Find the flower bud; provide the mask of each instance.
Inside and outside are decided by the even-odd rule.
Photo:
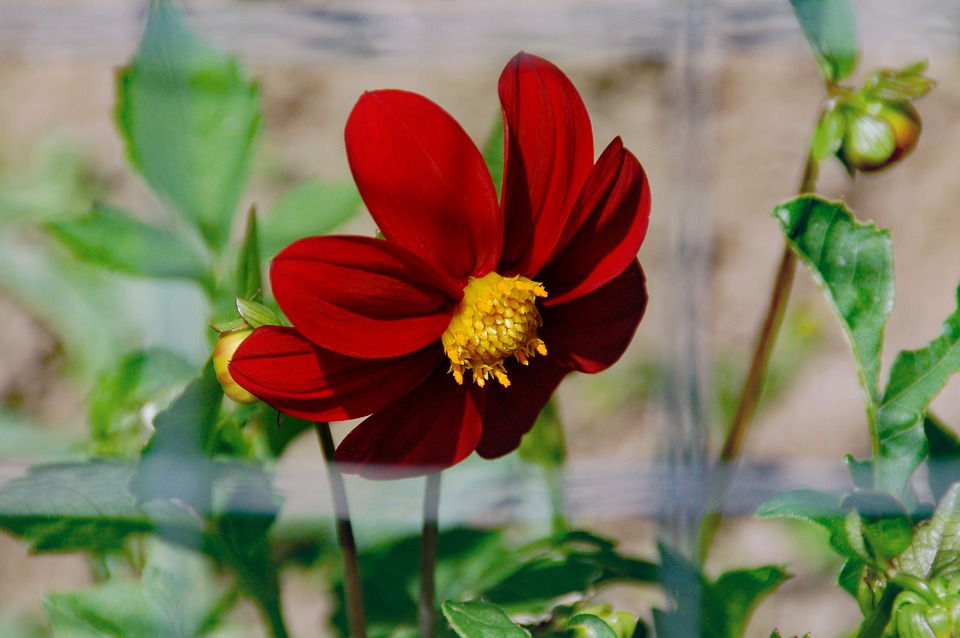
[[[917,112],[909,102],[899,102],[872,101],[867,103],[862,107],[850,105],[847,109],[847,123],[843,140],[838,152],[839,157],[850,171],[873,172],[886,168],[911,151],[917,143],[921,130],[921,122]]]
[[[221,333],[218,339],[213,352],[213,363],[217,378],[221,385],[226,396],[235,402],[246,404],[253,403],[259,399],[235,382],[229,370],[229,364],[234,354],[240,345],[253,331],[249,329],[240,329]]]

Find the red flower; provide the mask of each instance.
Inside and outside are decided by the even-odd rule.
[[[317,422],[369,416],[338,445],[337,458],[362,474],[378,474],[386,469],[410,475],[455,465],[475,450],[485,458],[498,457],[515,449],[563,377],[574,370],[593,374],[608,367],[623,354],[643,314],[647,300],[643,274],[636,257],[647,228],[651,197],[642,167],[617,137],[594,162],[591,125],[582,100],[568,78],[549,61],[521,52],[508,63],[498,83],[504,117],[505,163],[501,203],[479,150],[450,115],[421,95],[395,90],[369,91],[358,100],[345,127],[348,161],[363,199],[386,240],[347,236],[310,237],[296,242],[277,255],[271,267],[272,292],[294,327],[259,327],[235,354],[230,369],[238,383],[283,413]]]

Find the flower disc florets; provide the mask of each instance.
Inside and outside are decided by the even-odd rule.
[[[535,302],[537,297],[546,297],[547,293],[541,284],[520,276],[506,278],[493,271],[481,278],[470,278],[462,300],[456,309],[449,325],[441,338],[444,350],[451,362],[450,369],[459,385],[463,383],[465,370],[470,370],[477,385],[483,387],[491,374],[506,388],[510,385],[504,365],[505,360],[512,356],[525,366],[534,354],[547,355],[546,345],[537,335],[537,330],[543,323]]]

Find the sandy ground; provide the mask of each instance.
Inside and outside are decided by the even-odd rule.
[[[556,45],[549,53],[580,89],[593,119],[598,148],[617,134],[642,161],[654,188],[654,216],[641,256],[651,287],[649,312],[625,361],[601,379],[572,379],[560,398],[574,459],[647,462],[662,455],[674,424],[659,395],[639,407],[608,388],[636,386],[627,378],[639,364],[663,367],[675,353],[673,327],[683,318],[696,321],[696,336],[709,347],[695,367],[715,358],[747,358],[781,248],[778,230],[767,212],[796,189],[804,150],[822,92],[801,39],[735,37],[722,24],[709,27],[705,45],[688,77],[668,46],[656,54],[643,47],[582,56],[576,48]],[[848,183],[836,164],[825,168],[821,183],[823,193],[844,197],[861,215],[893,230],[899,300],[886,332],[885,370],[898,349],[919,347],[938,333],[943,318],[953,309],[960,268],[960,225],[955,218],[960,189],[956,171],[960,163],[960,56],[955,45],[925,35],[925,23],[908,22],[909,36],[889,38],[902,16],[892,1],[866,19],[866,64],[901,64],[927,57],[940,87],[918,105],[926,127],[918,150],[898,171]],[[356,97],[365,89],[393,86],[421,92],[449,109],[475,139],[482,139],[497,116],[496,78],[510,51],[527,47],[520,31],[488,50],[430,63],[388,64],[360,57],[325,64],[246,54],[245,63],[261,86],[267,125],[249,199],[263,205],[289,184],[312,174],[334,179],[348,176],[342,144],[342,125]],[[110,191],[110,201],[141,209],[155,206],[141,184],[129,175],[110,116],[114,68],[124,63],[133,41],[127,33],[113,50],[87,52],[82,56],[0,56],[0,168],[14,180],[23,179],[40,147],[55,138],[77,150]],[[820,336],[817,346],[795,366],[795,377],[760,414],[743,450],[749,460],[841,460],[844,453],[865,454],[867,441],[859,390],[849,352],[809,277],[799,273],[793,304],[809,312]],[[776,625],[787,635],[836,636],[856,618],[855,604],[830,584],[834,563],[809,549],[812,537],[783,525],[736,520],[720,536],[711,568],[790,562],[797,577],[762,607],[748,635],[765,638]],[[0,290],[0,309],[8,329],[0,332],[0,397],[9,405],[13,399],[41,421],[74,428],[83,396],[62,378],[56,340],[36,317]],[[0,610],[37,615],[41,591],[74,588],[86,582],[83,561],[76,557],[29,557],[18,543],[0,535],[0,573],[17,577],[0,579]],[[622,538],[628,549],[649,553],[656,535],[653,524],[628,518],[580,521]],[[960,380],[954,380],[934,406],[946,422],[960,425]],[[676,283],[699,277],[706,295],[687,318]],[[294,635],[306,635],[319,610],[311,607],[309,588],[299,578],[290,597],[309,608]],[[682,242],[691,242],[703,267],[691,274],[674,256]],[[691,117],[683,89],[691,84],[704,103]],[[295,449],[294,464],[314,453]],[[693,201],[700,209],[682,210]]]

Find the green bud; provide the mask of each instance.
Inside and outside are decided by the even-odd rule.
[[[874,172],[887,168],[914,149],[921,131],[921,122],[917,112],[909,102],[890,102],[877,101],[856,105],[845,105],[846,125],[843,139],[837,154],[849,171]]]
[[[255,396],[239,385],[232,376],[229,370],[229,364],[240,344],[253,332],[250,328],[221,333],[218,339],[213,352],[213,363],[217,378],[221,385],[226,396],[235,402],[243,404],[253,403],[258,400]]]

